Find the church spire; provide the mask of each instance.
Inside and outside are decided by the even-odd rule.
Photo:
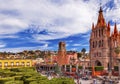
[[[114,34],[118,34],[118,32],[116,23],[115,21],[114,30]]]
[[[110,35],[110,22],[108,22],[107,29],[107,34],[109,38]]]
[[[101,27],[106,26],[106,23],[103,15],[103,11],[101,6],[100,6],[98,18],[97,25],[97,27]]]
[[[108,22],[108,26],[107,27],[109,32],[110,30],[110,22]]]
[[[94,23],[92,23],[92,31],[94,28]]]

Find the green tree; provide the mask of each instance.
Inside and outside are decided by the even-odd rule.
[[[81,53],[82,51],[83,59],[87,58],[86,57],[85,53],[86,51],[86,49],[84,48],[82,48]]]
[[[77,57],[78,59],[82,57],[82,53],[77,53]]]
[[[120,46],[119,46],[114,49],[116,50],[114,50],[117,55],[120,53]]]
[[[81,52],[84,54],[85,54],[86,50],[85,48],[82,48]]]
[[[55,66],[55,73],[59,73],[58,74],[60,73],[60,68],[57,63]]]
[[[82,48],[81,53],[82,51],[84,61],[83,70],[84,72],[85,70],[85,62],[86,54],[85,56],[86,49],[84,48]]]
[[[120,46],[119,46],[115,48],[115,52],[117,55],[118,58],[118,55],[120,52]],[[118,67],[119,72],[119,76],[120,78],[120,63],[119,66],[118,65],[119,69]],[[117,59],[119,60],[119,64],[120,62],[120,58]]]

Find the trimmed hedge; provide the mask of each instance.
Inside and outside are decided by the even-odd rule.
[[[17,80],[22,80],[22,76],[14,76],[14,79]]]
[[[70,78],[64,78],[66,77],[62,78],[54,78],[49,81],[51,81],[50,84],[74,84],[74,80]]]
[[[24,84],[24,82],[22,81],[9,81],[5,83],[3,84]]]
[[[0,84],[4,84],[9,81],[14,81],[14,77],[8,77],[6,78],[0,78]]]
[[[78,66],[78,69],[82,69],[83,67],[82,66]]]
[[[0,73],[1,77],[3,77],[2,75],[5,73],[4,77],[6,77],[4,78],[0,78],[0,84],[74,84],[74,80],[73,80],[69,78],[54,78],[50,80],[47,80],[49,79],[45,76],[42,76],[36,72],[33,68],[19,68],[17,69],[13,68],[15,69],[11,69],[7,70],[9,69],[3,70],[1,70]],[[11,77],[7,77],[9,76],[13,76]],[[7,75],[8,73],[8,76],[5,76]]]
[[[102,66],[95,66],[95,71],[103,71],[104,69],[104,67]]]
[[[118,66],[114,66],[114,71],[119,71],[119,67]]]

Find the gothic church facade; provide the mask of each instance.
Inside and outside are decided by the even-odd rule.
[[[109,68],[110,62],[112,66],[112,67],[117,65],[117,59],[118,55],[115,52],[115,48],[118,46],[120,46],[120,32],[118,31],[116,22],[115,22],[113,31],[111,33],[110,22],[106,23],[105,19],[104,19],[102,7],[100,7],[98,18],[97,23],[95,26],[93,22],[92,26],[92,30],[89,43],[90,43],[90,54],[91,66],[104,66],[105,71],[106,70]],[[111,58],[110,57],[111,55]],[[110,61],[111,59],[111,62]]]

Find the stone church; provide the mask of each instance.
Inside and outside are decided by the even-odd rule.
[[[113,31],[111,31],[110,24],[110,22],[106,22],[104,16],[103,17],[103,12],[102,7],[100,7],[98,17],[97,23],[95,24],[93,23],[92,25],[92,29],[89,44],[90,42],[90,54],[91,66],[104,66],[105,71],[106,70],[109,69],[109,68],[111,64],[112,68],[117,65],[117,59],[118,55],[115,52],[115,48],[118,46],[120,46],[120,32],[118,31],[116,22],[115,22]]]

